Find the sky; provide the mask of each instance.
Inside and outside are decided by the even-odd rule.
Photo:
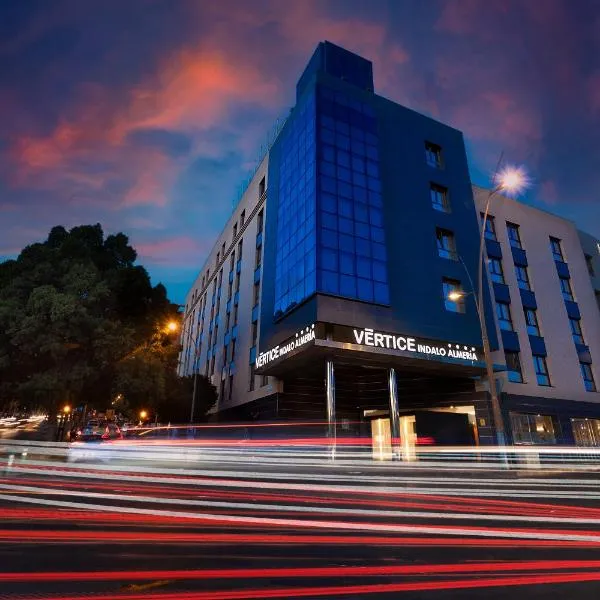
[[[0,260],[15,256],[27,244],[44,240],[52,226],[101,223],[106,233],[126,232],[155,283],[164,282],[172,300],[181,303],[232,209],[243,180],[256,164],[270,129],[294,104],[295,83],[319,41],[328,40],[374,61],[375,92],[464,131],[473,182],[485,186],[501,152],[508,162],[526,166],[533,183],[521,200],[575,221],[579,226],[600,238],[600,0],[218,0],[0,0]]]

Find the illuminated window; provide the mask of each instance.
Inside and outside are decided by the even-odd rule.
[[[442,282],[442,291],[444,300],[444,304],[447,311],[459,313],[465,313],[464,294],[460,281],[444,278]]]

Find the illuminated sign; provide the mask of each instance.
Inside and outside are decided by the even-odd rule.
[[[257,369],[265,366],[274,361],[284,357],[291,352],[296,349],[304,346],[315,339],[315,325],[313,324],[295,334],[295,337],[288,341],[264,352],[260,353],[257,357],[255,363]]]
[[[478,361],[475,347],[457,344],[434,342],[422,340],[412,337],[394,334],[379,332],[369,328],[359,330],[353,329],[354,340],[356,344],[372,347],[431,356],[437,356],[458,359],[468,361]]]

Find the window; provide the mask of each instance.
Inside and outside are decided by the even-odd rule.
[[[257,232],[260,233],[262,232],[264,223],[264,213],[262,209],[258,214],[257,217]]]
[[[586,363],[580,363],[581,372],[585,387],[587,391],[593,392],[597,391],[595,382],[592,370],[590,365]]]
[[[238,231],[238,223],[236,222],[233,226],[233,230],[232,234],[234,239],[236,238]]]
[[[550,246],[553,256],[554,260],[557,261],[564,262],[564,260],[561,245],[561,241],[556,238],[550,237]]]
[[[508,381],[515,383],[522,383],[523,381],[519,352],[505,351],[505,358],[507,366],[507,371]]]
[[[255,387],[255,364],[251,364],[250,366],[249,387],[249,391],[254,391]]]
[[[527,268],[519,265],[515,265],[515,271],[518,287],[525,290],[531,290],[528,274]]]
[[[240,288],[240,273],[237,273],[235,283],[235,291],[238,292]]]
[[[585,259],[588,272],[591,277],[595,277],[595,272],[593,262],[593,258],[591,255],[585,254]]]
[[[511,412],[510,415],[511,426],[513,435],[513,440],[515,444],[552,444],[556,443],[553,421],[551,416],[547,415],[539,415],[516,413]]]
[[[510,306],[508,303],[500,302],[496,302],[496,312],[500,328],[507,331],[512,331],[514,330],[512,322],[510,310]]]
[[[264,375],[263,375],[261,379],[261,387],[267,386],[268,384],[268,376]]]
[[[217,252],[216,259],[216,265],[217,267],[220,261],[220,252]]]
[[[527,328],[528,335],[540,336],[540,332],[539,323],[537,317],[537,313],[535,309],[528,308],[524,308],[524,312]]]
[[[224,241],[222,244],[221,253],[222,256],[224,260],[225,257],[225,254],[226,244]]]
[[[481,213],[482,224],[485,219],[485,225],[484,234],[485,238],[490,240],[497,241],[497,239],[494,216],[488,214],[486,219],[484,213]]]
[[[579,319],[569,317],[569,321],[574,343],[583,345],[585,343],[581,327],[581,323]]]
[[[579,446],[600,446],[600,419],[580,418],[572,418],[571,422],[576,445]]]
[[[234,376],[232,375],[229,376],[228,396],[229,400],[231,400],[232,399],[233,387]]]
[[[230,271],[233,271],[235,266],[235,251],[233,251],[230,256]]]
[[[446,187],[431,183],[430,186],[430,192],[431,200],[433,208],[439,211],[444,212],[449,212],[450,208],[449,206],[448,191]]]
[[[560,277],[560,285],[562,293],[564,300],[570,301],[574,301],[574,298],[571,285],[569,278]]]
[[[465,312],[464,299],[464,294],[461,287],[460,281],[449,279],[443,279],[442,286],[443,296],[446,310],[452,312],[463,313]]]
[[[497,258],[488,258],[488,268],[491,280],[497,283],[504,284],[505,282],[502,264],[501,260]]]
[[[265,177],[263,177],[260,182],[259,185],[259,198],[261,198],[264,194],[266,190],[266,184]]]
[[[256,248],[255,259],[255,268],[259,268],[261,266],[262,250],[262,246],[260,246]]]
[[[252,341],[253,345],[256,343],[258,335],[258,322],[256,321],[252,323]]]
[[[245,221],[245,210],[242,210],[240,217],[240,227],[242,227],[244,225]]]
[[[518,249],[522,249],[521,239],[520,237],[519,226],[513,223],[507,222],[507,230],[509,241],[511,246]]]
[[[425,142],[425,149],[426,161],[428,165],[437,168],[442,168],[442,157],[441,148],[439,145],[429,142]]]
[[[550,386],[550,381],[546,358],[540,355],[533,355],[533,359],[536,376],[538,385],[543,386]]]
[[[234,325],[236,325],[238,321],[238,306],[237,303],[234,307],[233,320]]]
[[[242,257],[243,243],[243,239],[241,239],[238,244],[237,249],[238,262],[241,261]]]
[[[260,282],[258,282],[254,284],[254,305],[258,305],[260,298]]]
[[[233,362],[234,362],[235,358],[236,346],[236,341],[235,339],[231,341],[231,350],[230,361]]]
[[[438,228],[436,230],[436,236],[438,252],[440,257],[453,260],[457,260],[457,256],[455,242],[454,234],[450,231]]]

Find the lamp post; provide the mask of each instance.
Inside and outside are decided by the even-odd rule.
[[[489,388],[496,435],[496,445],[504,446],[506,440],[504,422],[501,410],[494,376],[493,363],[486,323],[485,314],[483,287],[483,268],[485,257],[485,235],[491,201],[497,194],[502,192],[512,195],[516,195],[527,186],[527,176],[522,168],[506,167],[496,172],[494,179],[495,186],[488,193],[482,219],[478,260],[478,283],[476,291],[468,269],[460,257],[460,261],[465,269],[474,297],[481,331],[486,372]],[[455,291],[449,294],[448,298],[455,301],[467,295],[463,292]]]

